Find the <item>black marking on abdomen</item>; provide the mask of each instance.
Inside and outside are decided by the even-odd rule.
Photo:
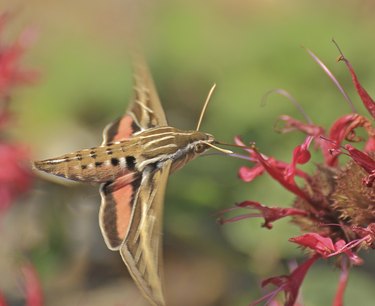
[[[103,163],[104,162],[95,162],[95,167],[100,167]]]
[[[128,169],[130,170],[134,170],[136,163],[136,158],[133,156],[126,156],[126,164]]]
[[[82,159],[82,157],[81,153],[77,153],[76,156],[76,157],[80,162]]]
[[[97,156],[96,151],[92,150],[91,152],[90,150],[90,157],[94,159],[96,159]]]
[[[107,148],[106,151],[107,155],[112,155],[113,153],[112,149],[111,148]]]
[[[83,170],[87,169],[87,165],[81,165],[81,169]]]
[[[110,159],[112,166],[118,166],[120,161],[118,160],[120,159],[115,158],[111,158],[111,161]]]

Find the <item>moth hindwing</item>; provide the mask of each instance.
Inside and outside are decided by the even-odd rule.
[[[162,245],[161,236],[164,194],[169,174],[182,167],[189,161],[214,146],[215,140],[212,135],[195,130],[184,131],[168,126],[166,118],[152,79],[146,66],[141,59],[137,59],[134,66],[134,91],[132,101],[125,115],[104,129],[102,145],[94,148],[81,150],[54,158],[34,162],[35,169],[77,181],[101,183],[100,192],[102,200],[99,215],[99,223],[105,242],[109,249],[119,251],[131,275],[143,294],[152,305],[161,306],[165,305],[162,277]]]

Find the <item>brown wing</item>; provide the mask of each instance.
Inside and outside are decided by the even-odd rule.
[[[99,224],[105,241],[108,248],[112,250],[118,250],[124,240],[129,228],[131,221],[135,195],[137,194],[140,184],[142,178],[140,174],[135,172],[131,172],[117,179],[113,182],[109,182],[101,185],[100,192],[102,199],[99,215]]]
[[[161,268],[162,264],[161,249],[161,230],[164,194],[167,181],[169,175],[171,162],[166,162],[161,169],[152,171],[145,170],[142,174],[133,172],[131,177],[124,177],[112,183],[103,184],[101,188],[102,203],[100,214],[100,224],[106,243],[111,250],[120,250],[121,255],[130,273],[144,295],[152,305],[159,306],[165,305],[162,284]],[[154,127],[167,125],[167,121],[151,76],[144,62],[140,57],[136,57],[134,63],[134,96],[126,114],[120,119],[106,127],[103,133],[103,145],[131,137],[136,133]]]
[[[167,121],[161,104],[151,75],[144,60],[139,56],[134,56],[133,66],[134,90],[132,101],[128,108],[127,113],[122,117],[107,126],[103,132],[103,141],[102,145],[115,141],[131,137],[134,133],[158,126],[167,126]]]
[[[164,195],[171,163],[166,161],[162,169],[151,173],[144,173],[137,193],[134,198],[132,219],[129,230],[120,250],[123,259],[128,268],[131,275],[147,299],[155,306],[161,306],[165,305],[162,283],[162,241],[161,236]]]

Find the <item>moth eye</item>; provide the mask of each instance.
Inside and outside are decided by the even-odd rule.
[[[197,143],[194,148],[195,152],[199,154],[199,153],[203,153],[205,151],[206,147],[205,145],[201,143]]]

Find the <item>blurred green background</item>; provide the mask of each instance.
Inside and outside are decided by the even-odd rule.
[[[39,39],[26,55],[25,65],[39,70],[41,74],[38,84],[15,92],[13,105],[17,120],[12,131],[14,137],[28,144],[35,159],[41,159],[100,144],[102,128],[109,122],[122,115],[130,98],[132,85],[126,37],[130,31],[142,45],[170,124],[183,130],[195,127],[204,100],[212,84],[218,84],[201,129],[214,135],[220,140],[230,143],[235,135],[240,135],[247,141],[255,141],[262,152],[290,162],[292,149],[305,138],[299,133],[280,135],[273,130],[277,117],[284,113],[303,119],[285,98],[273,94],[265,107],[260,106],[262,98],[269,89],[284,88],[297,98],[314,122],[328,128],[333,121],[350,110],[337,89],[301,46],[309,47],[323,60],[342,83],[360,111],[365,114],[344,65],[336,62],[338,52],[330,40],[334,37],[354,66],[364,87],[374,96],[375,70],[375,4],[371,1],[242,1],[238,0],[198,1],[165,0],[155,1],[92,1],[2,0],[1,9],[17,12],[10,30],[16,33],[24,27],[33,26],[38,30]],[[237,179],[237,170],[245,161],[218,156],[211,156],[195,160],[170,178],[165,203],[165,262],[167,295],[172,305],[223,306],[245,305],[261,296],[260,281],[269,276],[287,273],[287,261],[293,259],[303,260],[303,253],[286,240],[299,234],[298,228],[283,220],[276,223],[271,231],[261,228],[261,219],[247,220],[222,226],[216,224],[216,213],[246,199],[259,201],[265,204],[288,206],[294,197],[265,175],[249,185]],[[1,272],[0,287],[7,289],[15,305],[20,305],[21,297],[15,288],[18,281],[12,268],[18,266],[15,257],[26,256],[35,264],[41,276],[47,305],[146,305],[127,274],[119,255],[106,250],[97,222],[100,199],[96,187],[76,184],[67,187],[38,179],[31,195],[13,207],[3,223],[4,239],[0,261]],[[302,291],[305,305],[330,305],[335,293],[339,272],[326,262],[320,262],[309,272]],[[375,261],[370,253],[364,255],[367,264],[353,270],[345,297],[348,305],[371,305],[375,298],[374,284]]]

